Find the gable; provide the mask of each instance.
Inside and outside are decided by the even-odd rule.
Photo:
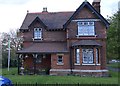
[[[28,27],[29,27],[37,22],[40,23],[46,30],[47,27],[40,19],[39,17],[36,17],[33,21]]]
[[[89,10],[89,9],[86,5],[84,8],[80,10],[80,12],[72,19],[75,20],[88,19],[99,19],[94,13],[93,14],[91,10]]]
[[[74,13],[67,22],[63,25],[65,29],[69,23],[81,12],[81,10],[85,9],[87,7],[90,11],[96,15],[96,17],[98,17],[105,25],[107,29],[109,27],[109,23],[101,14],[96,11],[92,5],[88,2],[83,2],[81,6],[80,4],[80,6]],[[84,15],[88,15],[86,14],[88,13],[84,14]]]

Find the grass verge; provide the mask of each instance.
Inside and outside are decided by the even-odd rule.
[[[2,70],[3,74],[3,76],[7,77],[8,78],[15,84],[15,83],[24,84],[36,84],[34,83],[43,84],[79,84],[77,83],[82,84],[118,84],[118,76],[120,73],[118,75],[118,72],[109,71],[109,72],[111,75],[111,77],[88,77],[72,76],[55,76],[39,75],[24,75],[20,76],[22,75],[17,75],[17,68],[10,68],[10,72],[9,70],[8,72],[6,68]]]
[[[72,76],[49,76],[35,75],[30,75],[32,76],[28,75],[23,76],[17,75],[7,75],[5,76],[12,80],[13,83],[16,84],[14,83],[25,84],[36,84],[34,83],[43,84],[79,84],[77,83],[82,84],[118,84],[118,78],[116,77],[103,77],[105,78],[101,77],[102,78],[95,77],[97,78],[93,77],[86,77]]]

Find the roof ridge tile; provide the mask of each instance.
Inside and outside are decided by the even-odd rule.
[[[76,11],[61,11],[59,12],[30,12],[27,14],[44,14],[47,13],[45,14],[57,13],[72,13]]]

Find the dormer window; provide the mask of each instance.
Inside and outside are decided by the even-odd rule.
[[[95,34],[94,26],[94,22],[92,21],[86,22],[88,21],[82,22],[84,21],[81,21],[77,23],[78,25],[78,36],[94,36]]]
[[[34,28],[34,39],[42,39],[42,28]]]

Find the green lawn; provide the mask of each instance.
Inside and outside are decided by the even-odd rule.
[[[109,63],[111,64],[107,64],[107,66],[115,68],[120,68],[120,63]]]
[[[10,79],[15,85],[15,83],[24,84],[29,84],[33,83],[32,84],[36,83],[43,84],[57,84],[55,83],[60,84],[79,84],[77,83],[84,84],[118,84],[118,72],[114,72],[110,71],[109,73],[113,76],[111,77],[100,77],[102,78],[98,77],[88,77],[72,76],[55,76],[39,75],[22,75],[24,76],[17,75],[17,68],[11,68],[9,72],[8,73],[7,69],[3,69],[2,72],[3,70],[3,76],[4,76]]]
[[[30,85],[32,83],[33,84],[37,82],[37,83],[42,84],[57,84],[55,83],[60,84],[78,84],[76,83],[85,84],[118,84],[118,78],[116,77],[111,77],[107,78],[103,77],[105,78],[100,78],[86,77],[72,76],[49,76],[35,75],[30,75],[32,76],[28,75],[23,76],[15,75],[7,75],[5,76],[9,78],[14,82],[12,83],[17,83],[22,84],[20,83],[24,84],[22,83],[27,84],[29,83]]]
[[[7,68],[3,68],[2,71],[2,75],[17,75],[17,68],[11,68],[10,67],[9,72]]]

